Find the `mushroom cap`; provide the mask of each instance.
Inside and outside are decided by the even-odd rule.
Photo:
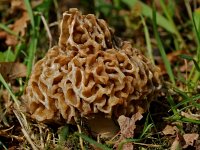
[[[151,61],[141,54],[138,50],[133,48],[129,42],[124,41],[120,44],[117,44],[114,39],[114,35],[104,20],[98,19],[93,14],[83,15],[76,9],[71,9],[63,14],[63,19],[61,23],[61,32],[59,40],[59,45],[52,48],[48,51],[44,58],[38,61],[33,68],[24,96],[25,103],[28,111],[32,117],[39,121],[63,120],[63,119],[70,123],[74,122],[76,116],[78,116],[90,118],[92,115],[100,113],[105,115],[107,117],[124,115],[128,116],[134,114],[139,111],[144,113],[150,101],[152,101],[156,92],[160,87],[159,68],[152,64]]]

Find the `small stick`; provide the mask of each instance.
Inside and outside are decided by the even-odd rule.
[[[49,48],[53,47],[52,46],[52,39],[53,39],[49,28],[46,20],[42,13],[38,13],[40,16],[44,25],[45,29],[46,29],[49,40]]]
[[[25,137],[33,149],[33,150],[37,150],[39,149],[35,146],[27,132],[23,127],[21,130],[23,133]]]
[[[82,150],[84,150],[83,141],[84,140],[80,137],[79,136],[80,145]],[[81,133],[81,129],[80,125],[77,125],[79,133]]]

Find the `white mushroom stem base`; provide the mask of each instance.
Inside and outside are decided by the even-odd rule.
[[[91,130],[93,135],[98,136],[102,138],[109,138],[114,136],[118,133],[119,129],[119,126],[116,125],[114,121],[110,118],[105,118],[105,116],[101,114],[96,114],[93,118],[89,119],[88,120],[88,124]]]

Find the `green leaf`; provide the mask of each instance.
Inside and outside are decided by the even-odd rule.
[[[130,9],[134,7],[136,4],[140,4],[142,8],[142,15],[151,19],[153,19],[152,10],[153,9],[144,3],[138,0],[123,0],[121,1],[130,7]],[[176,34],[176,32],[174,28],[170,22],[164,17],[157,12],[156,11],[157,20],[157,24],[165,29],[170,32],[174,34]]]
[[[13,62],[15,60],[15,56],[13,52],[12,52],[10,48],[8,49],[4,52],[0,52],[0,61],[3,62]]]

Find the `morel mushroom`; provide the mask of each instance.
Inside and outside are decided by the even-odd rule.
[[[121,115],[132,115],[139,111],[144,113],[149,103],[153,98],[157,90],[160,86],[159,72],[159,68],[152,64],[151,61],[141,54],[140,54],[138,50],[133,48],[129,42],[123,42],[119,45],[114,39],[114,35],[104,20],[98,19],[93,14],[83,15],[76,9],[71,9],[63,14],[63,19],[61,23],[61,34],[59,40],[59,45],[52,48],[48,51],[45,57],[37,62],[34,67],[26,89],[24,97],[28,110],[32,117],[39,121],[43,121],[60,120],[65,119],[69,123],[74,122],[76,116],[89,118],[96,114],[100,114],[106,117],[117,117]]]

